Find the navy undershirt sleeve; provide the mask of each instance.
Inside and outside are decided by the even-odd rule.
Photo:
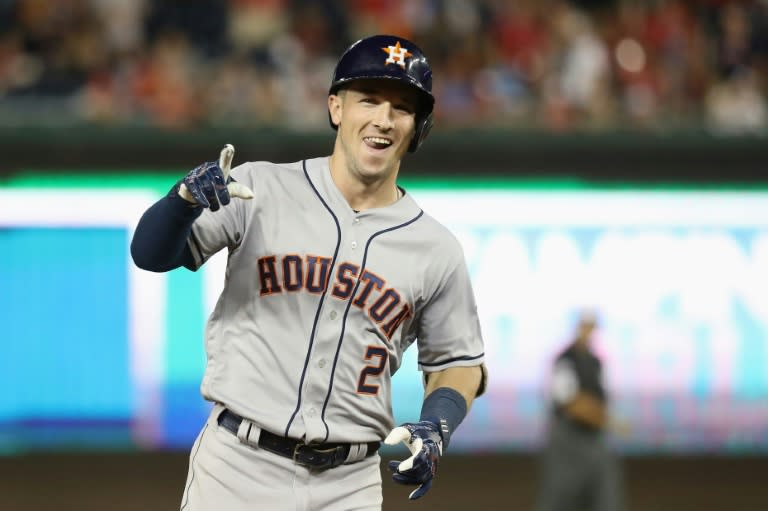
[[[154,204],[143,214],[135,230],[131,244],[131,255],[135,264],[142,269],[155,272],[165,272],[183,266],[194,270],[194,259],[187,243],[193,222],[203,211],[202,207],[193,205],[177,195],[174,190]]]

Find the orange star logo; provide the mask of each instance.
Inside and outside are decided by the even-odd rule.
[[[385,64],[389,63],[393,63],[405,68],[405,59],[414,55],[405,48],[401,46],[399,41],[397,41],[395,46],[390,46],[381,49],[388,54],[388,58],[385,60]]]

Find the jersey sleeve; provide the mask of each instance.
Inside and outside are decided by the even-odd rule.
[[[188,245],[194,259],[194,268],[196,269],[203,265],[208,259],[220,250],[227,248],[231,251],[237,250],[245,233],[247,208],[250,207],[250,202],[259,200],[255,197],[253,199],[245,200],[238,198],[232,198],[229,204],[214,212],[206,208],[194,223],[188,241]],[[246,172],[246,164],[239,166],[232,170],[231,177],[254,190]],[[253,194],[258,195],[255,190]]]
[[[419,369],[427,373],[444,370],[450,367],[470,367],[484,364],[484,349],[475,297],[467,268],[460,245],[456,241],[454,256],[436,278],[438,284],[433,294],[427,301],[420,315],[417,336],[417,343],[419,355]]]

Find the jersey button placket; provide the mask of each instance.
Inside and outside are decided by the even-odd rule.
[[[359,227],[360,223],[360,218],[356,216],[356,217],[353,218],[353,223],[352,227]],[[354,240],[350,242],[350,246],[352,250],[356,249],[358,244],[356,240]]]

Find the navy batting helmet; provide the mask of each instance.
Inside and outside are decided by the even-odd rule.
[[[416,124],[414,136],[408,148],[408,152],[415,152],[424,140],[432,126],[433,116],[434,98],[431,91],[432,85],[432,71],[425,55],[415,44],[406,39],[390,35],[377,35],[359,40],[350,46],[340,58],[335,68],[329,94],[336,94],[338,90],[351,81],[363,79],[390,79],[402,81],[418,91],[421,99],[416,116]],[[331,121],[332,128],[337,129],[336,125]]]

